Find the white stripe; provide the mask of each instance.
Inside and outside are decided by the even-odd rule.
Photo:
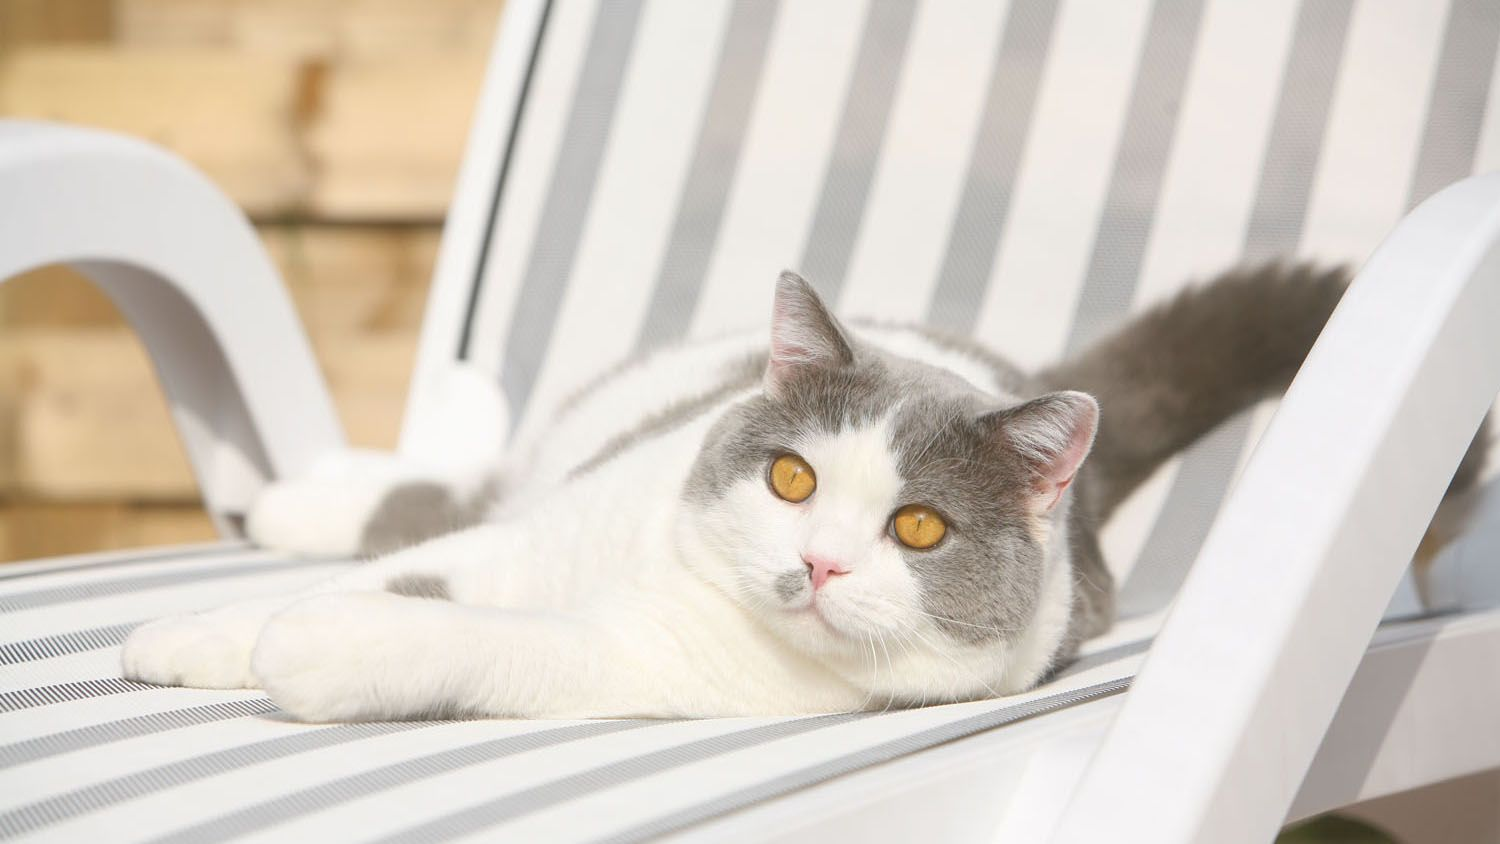
[[[1172,295],[1194,278],[1202,280],[1227,268],[1240,257],[1257,185],[1299,4],[1296,0],[1270,0],[1252,5],[1232,0],[1215,0],[1206,8],[1195,67],[1186,90],[1174,152],[1165,174],[1156,224],[1146,251],[1135,304],[1140,308]]]
[[[556,402],[631,352],[673,220],[722,44],[729,3],[719,0],[689,4],[647,4],[601,168],[600,180],[586,220],[580,250],[518,439],[525,441],[552,418]]]
[[[1447,3],[1431,1],[1364,3],[1355,7],[1316,179],[1313,184],[1300,254],[1321,262],[1362,262],[1406,211],[1410,183],[1426,121],[1428,102],[1441,46]]]
[[[508,334],[512,314],[552,173],[584,60],[584,52],[598,2],[572,2],[554,2],[543,40],[543,51],[536,73],[498,215],[499,225],[490,242],[490,251],[477,305],[471,344],[473,365],[498,375],[500,353]]]
[[[119,675],[119,647],[113,647],[0,668],[0,689],[10,691],[82,681]],[[0,714],[0,724],[6,724],[5,740],[14,738],[10,719],[20,717],[19,713],[29,710],[20,710],[12,713]]]
[[[532,814],[498,829],[517,840],[586,840],[621,830],[725,794],[777,778],[782,775],[929,729],[1073,688],[1081,688],[1092,683],[1081,676],[1040,691],[998,700],[907,710],[851,721],[727,753],[640,779]],[[1145,656],[1141,653],[1089,672],[1089,677],[1127,677]]]
[[[287,593],[315,583],[347,568],[344,563],[262,572],[251,572],[176,585],[170,585],[79,601],[70,601],[4,614],[0,629],[4,641],[24,640],[91,627],[150,619],[164,615],[209,608],[242,599]],[[22,666],[6,666],[1,672]]]
[[[974,144],[1007,3],[966,0],[920,6],[907,59],[908,70],[899,83],[881,162],[876,169],[868,213],[859,234],[839,305],[842,314],[920,323],[932,293],[964,183],[970,152]]]
[[[0,735],[7,744],[130,717],[228,701],[265,697],[261,692],[253,690],[193,690],[173,688],[162,688],[124,693],[30,708],[6,714],[0,724]],[[112,663],[110,671],[93,675],[97,677],[118,676],[119,651],[115,649],[105,653],[105,660]]]
[[[1164,176],[1155,224],[1145,252],[1133,308],[1145,307],[1173,295],[1191,280],[1201,281],[1233,265],[1240,255],[1280,87],[1281,77],[1296,20],[1298,0],[1271,0],[1253,5],[1231,0],[1215,0],[1206,7],[1194,67],[1187,84],[1173,152]],[[1100,533],[1105,557],[1118,579],[1124,577],[1134,565],[1177,474],[1179,460],[1166,463],[1124,503]]]
[[[44,590],[146,576],[162,575],[174,571],[209,571],[259,562],[272,562],[288,559],[285,555],[251,549],[236,549],[223,552],[192,556],[157,558],[153,556],[132,557],[109,561],[105,566],[84,568],[59,567],[54,571],[36,568],[28,576],[0,581],[0,601],[6,597]],[[0,625],[4,624],[4,616],[0,616]]]
[[[689,331],[698,338],[768,324],[774,280],[781,270],[796,266],[818,197],[822,174],[837,128],[867,5],[865,0],[783,3],[773,33],[765,71],[717,245]]]
[[[347,742],[217,774],[103,808],[53,826],[46,831],[62,841],[113,840],[112,830],[148,830],[153,837],[216,817],[228,811],[328,781],[341,776],[488,738],[534,730],[543,725],[521,722],[468,722],[406,730]],[[266,717],[221,722],[157,735],[156,744],[172,748],[162,753],[161,762],[167,763],[257,742],[329,728],[302,724]],[[111,778],[88,776],[80,782],[40,794],[41,799]],[[126,775],[152,767],[144,763],[114,773]],[[350,840],[349,831],[330,840]]]
[[[494,760],[358,799],[249,837],[245,841],[341,840],[349,829],[378,829],[388,832],[404,829],[484,801],[515,793],[589,768],[714,735],[720,735],[761,721],[721,719],[673,723],[602,735]],[[375,767],[363,764],[340,773],[346,774]],[[538,727],[552,727],[564,722],[529,722]],[[542,839],[506,838],[519,841]]]
[[[9,787],[0,788],[0,808],[8,811],[21,806],[144,770],[226,748],[293,733],[307,728],[274,718],[242,718],[215,722],[129,739],[80,754],[66,754],[5,770],[1,775]],[[203,704],[221,702],[204,697]]]
[[[1018,176],[1012,209],[976,326],[976,336],[1023,368],[1032,369],[1056,359],[1063,349],[1111,174],[1150,9],[1143,0],[1102,4],[1063,3]]]
[[[773,723],[780,719],[721,719],[653,728],[596,739],[558,751],[545,758],[536,753],[527,760],[504,760],[403,787],[380,796],[372,796],[278,829],[288,838],[314,840],[375,820],[388,827],[403,828],[604,765],[699,739]],[[845,734],[837,747],[844,751],[906,735],[933,719],[947,723],[975,712],[1090,684],[1131,671],[1132,663],[1123,658],[1068,678],[1032,695],[1008,698],[1001,704],[989,702],[926,711],[938,714],[896,713],[865,733]],[[577,840],[595,832],[627,826],[645,812],[647,817],[665,813],[674,802],[657,794],[628,813],[604,815],[589,821],[568,809],[585,804],[574,800],[538,815],[544,823],[565,818],[562,838]],[[827,728],[776,744],[787,751],[769,756],[770,763],[742,771],[756,781],[802,767],[806,760],[800,741],[841,728]],[[1094,652],[1148,636],[1161,621],[1159,616],[1129,626],[1101,640]],[[712,758],[683,768],[679,776],[695,781],[692,772],[735,767],[741,755],[725,756],[726,764]],[[679,799],[697,802],[713,792],[700,784],[685,788]],[[506,827],[506,835],[517,840],[553,840],[551,833],[516,833]],[[636,791],[637,786],[628,784],[607,794]],[[521,828],[530,830],[530,820],[521,820]],[[850,745],[851,738],[861,739],[858,745]],[[604,821],[602,829],[591,824]]]
[[[6,584],[43,574],[52,574],[76,568],[85,570],[102,567],[117,568],[142,560],[160,558],[183,559],[224,554],[244,553],[250,550],[247,543],[239,541],[225,541],[176,545],[150,546],[119,551],[98,552],[5,563],[0,566],[0,584]]]
[[[740,750],[650,776],[536,813],[499,828],[506,837],[521,841],[589,840],[619,831],[698,803],[775,777],[780,773],[823,762],[831,758],[976,713],[980,708],[970,704],[913,710],[857,720]],[[984,708],[996,708],[994,702]]]

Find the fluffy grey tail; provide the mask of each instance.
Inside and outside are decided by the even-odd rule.
[[[1163,462],[1232,415],[1286,389],[1347,287],[1349,274],[1346,268],[1324,269],[1305,264],[1274,264],[1233,270],[1148,311],[1078,355],[1040,374],[1047,389],[1078,389],[1096,396],[1102,408],[1100,427],[1089,463],[1092,469],[1090,500],[1097,518],[1103,519]],[[1487,439],[1482,425],[1450,488],[1450,496],[1473,485],[1484,462]]]

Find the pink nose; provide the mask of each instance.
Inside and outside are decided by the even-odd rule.
[[[804,554],[803,559],[809,570],[809,574],[815,591],[823,586],[826,581],[833,575],[841,575],[846,573],[850,570],[841,564],[824,557],[816,555]]]

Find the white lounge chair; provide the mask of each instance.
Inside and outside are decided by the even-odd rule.
[[[288,299],[243,216],[189,167],[140,142],[79,129],[0,121],[0,279],[53,262],[79,267],[114,298],[149,346],[223,544],[0,566],[0,835],[57,840],[422,840],[500,836],[513,840],[750,840],[1267,841],[1286,821],[1500,767],[1500,494],[1482,494],[1474,521],[1429,570],[1424,608],[1405,569],[1461,454],[1500,386],[1500,176],[1464,177],[1500,165],[1500,86],[1493,86],[1500,10],[1488,0],[1369,2],[1346,0],[1041,0],[772,2],[768,0],[508,0],[444,238],[399,456],[343,461],[340,428]],[[352,463],[410,473],[461,463],[489,449],[510,417],[523,440],[568,389],[637,348],[762,320],[777,270],[797,266],[849,314],[930,322],[977,335],[1024,364],[1041,365],[1194,277],[1285,254],[1364,265],[1268,429],[1269,407],[1224,426],[1146,484],[1107,533],[1126,617],[1051,683],[1013,698],[870,715],[663,722],[478,722],[305,726],[281,719],[261,693],[152,688],[118,678],[118,643],[141,620],[297,586],[350,563],[269,554],[235,538],[248,504],[267,481]],[[1466,819],[1460,840],[1494,840],[1500,809],[1492,798]]]

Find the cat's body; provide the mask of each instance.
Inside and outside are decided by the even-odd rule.
[[[976,346],[909,328],[838,325],[799,278],[782,278],[768,353],[765,335],[729,338],[667,350],[610,374],[565,404],[557,419],[505,468],[498,502],[484,524],[384,556],[299,597],[254,602],[148,625],[132,636],[123,654],[126,676],[156,683],[263,688],[288,712],[313,721],[471,714],[533,717],[694,716],[847,711],[1011,693],[1031,687],[1112,621],[1112,584],[1097,547],[1096,526],[1154,467],[1223,419],[1286,385],[1342,290],[1342,277],[1298,268],[1230,277],[1152,313],[1075,360],[1029,377]],[[287,515],[272,508],[253,518],[253,532],[274,542]],[[449,521],[479,512],[474,502],[448,497]]]

